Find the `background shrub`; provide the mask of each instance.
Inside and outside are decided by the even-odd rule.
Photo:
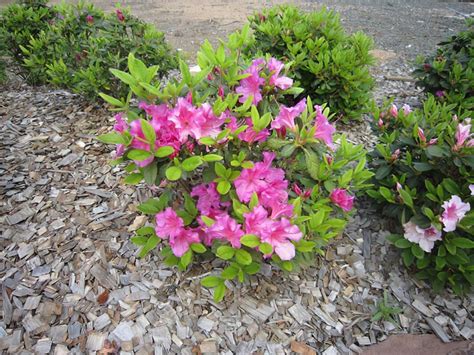
[[[379,137],[379,142],[371,155],[371,164],[375,172],[375,188],[367,193],[382,205],[382,211],[390,217],[398,221],[402,234],[392,236],[391,240],[402,252],[403,261],[406,266],[418,270],[417,276],[431,281],[435,290],[439,292],[445,285],[451,287],[456,293],[461,294],[469,290],[474,282],[474,211],[470,210],[474,205],[474,177],[472,173],[474,166],[474,141],[471,122],[469,116],[473,113],[467,111],[458,116],[453,114],[454,105],[438,104],[432,95],[420,110],[412,111],[407,105],[399,110],[394,106],[382,111],[376,110],[374,128]]]
[[[126,69],[127,56],[130,51],[149,65],[159,65],[158,75],[162,76],[171,69],[177,67],[177,60],[175,54],[165,41],[163,33],[158,31],[152,26],[132,16],[124,10],[119,10],[115,13],[107,14],[88,3],[80,3],[76,5],[64,4],[49,8],[44,5],[34,7],[18,4],[6,9],[2,16],[6,17],[14,10],[24,15],[39,30],[23,32],[22,28],[15,29],[11,26],[5,26],[5,30],[12,39],[9,45],[10,50],[25,71],[25,75],[29,82],[35,84],[47,83],[66,88],[91,98],[96,98],[100,91],[112,93],[117,96],[124,96],[129,90],[109,72],[109,68]],[[44,23],[45,13],[56,15],[42,28],[36,21]],[[20,48],[21,54],[15,55]]]
[[[301,97],[309,95],[319,104],[327,103],[335,113],[346,121],[350,119],[359,118],[367,110],[371,89],[374,83],[369,73],[369,66],[373,63],[373,59],[369,52],[374,42],[367,36],[360,32],[351,35],[347,35],[340,23],[339,16],[335,12],[324,9],[316,12],[305,13],[292,6],[282,6],[265,10],[249,18],[250,24],[254,32],[255,40],[244,53],[249,56],[268,53],[281,60],[290,62],[292,69],[291,75],[304,90]]]
[[[417,66],[414,72],[415,76],[418,80],[417,84],[424,88],[425,92],[430,93],[436,96],[439,101],[450,103],[454,103],[465,109],[474,110],[474,19],[469,19],[466,21],[467,29],[453,36],[449,39],[443,42],[439,43],[439,47],[434,55],[427,57],[419,57],[417,60]]]

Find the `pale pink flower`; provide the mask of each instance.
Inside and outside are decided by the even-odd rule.
[[[171,207],[167,207],[164,211],[159,213],[155,216],[156,222],[156,233],[160,238],[165,239],[176,236],[180,233],[184,226],[184,222]]]
[[[296,225],[292,225],[286,218],[283,218],[279,221],[275,221],[265,224],[264,230],[261,233],[260,237],[262,242],[265,242],[269,244],[273,247],[273,251],[279,256],[281,260],[291,260],[295,255],[295,247],[291,241],[298,241],[303,237],[302,233]]]
[[[199,234],[195,231],[188,229],[181,228],[176,235],[170,237],[169,242],[171,248],[175,256],[180,257],[184,255],[188,251],[191,244],[198,243],[200,242]]]
[[[262,100],[261,90],[261,86],[265,84],[265,79],[260,77],[260,65],[261,61],[254,61],[250,67],[245,71],[251,75],[241,80],[240,81],[240,85],[235,89],[236,93],[240,94],[239,102],[244,103],[251,95],[253,98],[252,104],[256,105]]]
[[[437,144],[438,140],[438,138],[433,138],[429,140],[428,145],[429,146],[436,144]]]
[[[267,129],[266,128],[258,132],[255,131],[254,128],[251,118],[247,118],[246,121],[246,125],[248,125],[248,128],[244,131],[240,133],[239,132],[238,138],[241,140],[251,144],[255,142],[263,142],[267,139],[270,134],[269,130]]]
[[[455,148],[460,149],[464,144],[470,137],[471,136],[470,132],[471,128],[471,124],[465,124],[459,123],[455,134],[456,143]]]
[[[465,215],[470,209],[470,203],[465,203],[461,200],[459,196],[453,195],[449,201],[445,201],[442,206],[444,210],[441,217],[441,221],[444,225],[443,231],[450,232],[455,230],[457,223],[463,219]]]
[[[203,137],[207,137],[208,136],[214,138],[221,132],[221,126],[225,123],[226,117],[225,113],[218,117],[214,115],[213,110],[211,104],[205,103],[197,110],[198,114],[196,117],[198,127],[198,131],[194,135],[193,137],[198,140]]]
[[[216,217],[215,222],[212,226],[207,228],[206,233],[211,241],[215,239],[223,239],[227,241],[235,248],[240,248],[241,244],[240,239],[245,233],[241,230],[241,225],[239,224],[232,218],[227,214],[223,214]]]
[[[402,185],[398,182],[396,184],[396,190],[399,191],[403,189]]]
[[[353,206],[353,204],[355,197],[348,194],[348,192],[344,189],[337,188],[332,190],[329,197],[333,203],[341,208],[345,211],[347,212],[351,210]]]
[[[409,115],[412,111],[411,106],[407,104],[404,104],[402,107],[402,108],[404,115]]]
[[[471,196],[474,196],[474,184],[470,184],[469,187],[471,194]]]
[[[315,122],[315,126],[316,130],[315,133],[314,138],[318,139],[324,142],[329,148],[333,149],[334,145],[333,146],[333,141],[332,134],[336,131],[335,127],[331,124],[329,122],[322,112],[322,108],[316,104],[315,108],[317,112],[317,116]]]
[[[398,109],[396,105],[394,104],[392,104],[389,110],[390,115],[394,118],[397,118],[398,116]]]
[[[269,85],[279,87],[280,89],[285,90],[291,87],[293,83],[293,81],[291,78],[283,76],[279,76],[281,71],[284,67],[284,64],[274,58],[270,58],[267,64],[268,69],[271,72],[271,76],[269,80]]]
[[[271,124],[271,129],[280,129],[285,127],[293,131],[295,128],[295,118],[299,116],[306,108],[306,99],[302,99],[300,102],[293,107],[289,108],[283,105],[280,106],[280,110],[279,115],[275,118]]]
[[[474,147],[474,138],[472,139],[471,139],[466,143],[466,147]]]
[[[421,249],[426,252],[430,253],[434,246],[435,241],[441,240],[442,233],[438,230],[432,225],[428,228],[424,229],[417,226],[413,222],[409,221],[403,225],[405,230],[404,237],[411,242],[419,245]]]

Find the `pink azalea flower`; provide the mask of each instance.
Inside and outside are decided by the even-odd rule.
[[[422,143],[426,143],[426,137],[422,128],[418,127],[418,136],[419,138]]]
[[[276,129],[287,128],[293,131],[295,128],[295,118],[299,116],[306,108],[306,99],[302,99],[300,102],[293,107],[289,108],[283,105],[281,105],[279,114],[271,124],[271,129]]]
[[[124,22],[125,20],[125,16],[124,16],[122,11],[119,9],[117,9],[116,12],[117,18],[120,22]]]
[[[118,158],[122,156],[123,156],[123,155],[125,151],[125,145],[121,144],[117,144],[116,146],[115,157]]]
[[[263,206],[259,205],[254,208],[251,212],[243,214],[245,220],[244,224],[245,230],[247,234],[251,234],[260,235],[265,229],[266,224],[269,222],[268,217],[268,212]]]
[[[459,196],[453,195],[449,201],[445,201],[442,206],[444,210],[441,217],[441,221],[444,225],[443,230],[447,232],[455,231],[457,223],[463,219],[465,215],[470,209],[470,204],[462,202]]]
[[[474,196],[474,184],[470,184],[469,187],[471,194],[471,196]]]
[[[191,244],[198,243],[200,242],[199,234],[195,231],[188,229],[181,228],[178,233],[170,238],[169,243],[174,255],[180,257],[184,255],[188,250]]]
[[[441,90],[439,90],[435,92],[435,95],[440,98],[444,97],[445,95],[445,91]]]
[[[270,134],[269,130],[268,129],[264,129],[258,132],[254,130],[252,121],[249,117],[246,120],[246,125],[248,125],[248,128],[244,131],[240,133],[239,133],[238,137],[239,139],[248,143],[251,144],[255,142],[264,142]]]
[[[283,203],[279,202],[280,203],[275,203],[271,206],[272,210],[271,217],[272,219],[276,219],[282,216],[286,216],[290,218],[293,217],[293,213],[294,207],[292,204]]]
[[[265,84],[265,80],[259,76],[261,68],[259,66],[261,62],[254,61],[252,65],[245,71],[251,75],[240,81],[240,85],[235,89],[236,93],[241,95],[238,102],[243,103],[251,96],[253,97],[252,104],[257,105],[262,99],[261,90],[261,86]]]
[[[194,135],[194,138],[198,140],[200,138],[209,136],[215,138],[221,131],[221,127],[224,123],[227,115],[223,114],[219,118],[214,115],[212,107],[208,103],[204,103],[198,110],[198,114],[196,118],[199,129]]]
[[[139,102],[139,108],[144,110],[148,116],[152,117],[151,124],[157,132],[163,127],[169,126],[168,118],[171,112],[169,108],[166,104],[156,105],[152,104],[148,104],[145,102]]]
[[[409,115],[412,111],[411,107],[409,106],[411,105],[405,104],[402,107],[403,112],[405,115]]]
[[[394,104],[392,104],[391,108],[389,110],[390,115],[394,118],[397,118],[398,114],[398,109],[396,105]]]
[[[403,225],[405,230],[404,237],[411,242],[416,243],[420,246],[420,248],[426,252],[430,253],[434,246],[435,241],[441,240],[441,231],[437,230],[432,224],[429,228],[424,229],[417,226],[413,222],[409,221]]]
[[[355,197],[348,194],[346,190],[344,189],[337,188],[333,190],[332,190],[329,197],[333,203],[341,208],[345,211],[347,212],[351,210],[353,206],[354,199]]]
[[[293,81],[291,78],[283,76],[280,77],[279,75],[281,71],[284,67],[284,64],[274,58],[270,58],[270,59],[267,64],[267,66],[271,73],[272,74],[270,78],[269,83],[271,86],[275,86],[281,88],[279,89],[285,90],[291,87],[293,83]]]
[[[214,182],[212,182],[208,184],[201,184],[194,187],[191,192],[191,197],[197,197],[198,200],[196,206],[199,212],[203,215],[213,218],[224,212],[220,209],[223,207],[227,207],[225,203],[221,203],[219,194],[216,188],[217,184]]]
[[[143,133],[140,120],[135,120],[130,123],[130,134],[132,135],[133,139],[131,143],[131,147],[137,149],[151,151],[150,146],[146,141],[144,133]],[[144,167],[150,164],[154,159],[153,155],[152,156],[142,161],[135,161],[135,164],[140,167]]]
[[[474,138],[472,139],[470,139],[466,144],[467,147],[474,147]]]
[[[223,239],[227,241],[235,248],[240,248],[241,244],[240,239],[244,234],[241,228],[241,225],[239,224],[232,218],[228,214],[224,214],[216,217],[215,223],[210,227],[208,227],[206,233],[211,241],[215,239]]]
[[[126,121],[125,121],[120,113],[114,116],[116,123],[114,126],[114,130],[120,133],[122,133],[128,129],[128,125]]]
[[[159,213],[155,216],[156,222],[156,228],[155,228],[157,236],[163,239],[166,239],[170,237],[174,237],[180,234],[184,226],[184,222],[176,213],[171,207],[167,207],[164,211]]]
[[[329,123],[328,119],[323,115],[321,106],[316,105],[315,107],[317,114],[315,125],[316,129],[315,133],[314,138],[318,139],[324,142],[329,148],[333,149],[334,145],[333,144],[333,140],[332,136],[336,129],[333,125]]]
[[[471,134],[470,135],[471,126],[470,122],[468,119],[468,124],[465,124],[459,123],[455,134],[456,144],[454,148],[456,150],[460,149],[469,138],[470,138]]]
[[[261,241],[269,244],[273,247],[273,251],[283,260],[291,260],[295,255],[295,248],[291,240],[298,241],[302,238],[302,233],[296,225],[292,225],[286,218],[283,218],[279,221],[273,221],[265,225],[264,231],[260,234]]]
[[[200,130],[197,119],[198,112],[196,108],[184,98],[180,97],[177,103],[175,109],[171,113],[169,120],[173,122],[180,135],[180,140],[183,144],[188,138],[189,135],[195,138],[200,135]]]

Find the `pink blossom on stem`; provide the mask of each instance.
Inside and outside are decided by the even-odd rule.
[[[267,129],[266,128],[258,132],[255,131],[254,128],[252,121],[250,118],[246,118],[246,123],[249,127],[244,131],[240,133],[239,132],[238,138],[241,140],[251,144],[255,142],[264,142],[270,134],[269,130]]]
[[[286,218],[283,218],[279,221],[273,221],[265,225],[264,231],[260,234],[261,241],[269,244],[273,247],[273,251],[279,256],[281,260],[291,260],[295,255],[295,247],[291,241],[299,241],[302,237],[302,233],[296,225],[292,225]]]
[[[238,102],[244,103],[251,95],[253,98],[252,104],[257,105],[262,99],[261,90],[261,86],[265,84],[265,80],[259,76],[261,68],[258,65],[262,62],[254,61],[252,65],[245,72],[251,75],[245,78],[240,81],[240,85],[235,89],[236,93],[241,95]]]
[[[332,135],[336,130],[334,126],[330,124],[326,116],[322,112],[322,108],[317,105],[315,107],[317,114],[315,122],[315,126],[316,130],[315,133],[314,138],[323,141],[329,148],[333,149],[334,145],[333,144],[333,140]]]
[[[418,127],[418,136],[419,138],[422,143],[426,143],[426,137],[422,128]]]
[[[405,116],[406,114],[406,116],[410,114],[412,111],[411,106],[407,104],[404,104],[402,107],[402,109]]]
[[[461,200],[459,196],[453,195],[449,201],[445,201],[442,206],[444,210],[441,217],[441,221],[444,225],[443,231],[450,232],[455,230],[457,223],[463,219],[465,215],[470,209],[470,203],[465,203]]]
[[[274,58],[270,58],[267,64],[267,66],[271,73],[271,76],[269,80],[269,85],[279,87],[280,89],[285,90],[291,87],[293,83],[293,81],[291,78],[283,76],[279,76],[281,71],[284,67],[284,64]]]
[[[189,249],[191,244],[198,243],[200,242],[199,234],[195,231],[188,229],[181,228],[176,235],[172,236],[169,240],[170,246],[175,256],[180,257],[184,255]]]
[[[398,109],[396,105],[394,104],[392,104],[389,110],[390,115],[394,118],[397,118],[398,116]]]
[[[116,12],[117,19],[121,22],[124,22],[125,21],[125,17],[123,13],[120,9],[117,9]]]
[[[351,210],[353,206],[353,204],[355,197],[348,194],[348,192],[344,189],[337,188],[332,190],[329,197],[333,203],[341,208],[345,211],[347,212]]]
[[[441,240],[441,231],[437,230],[432,224],[429,228],[424,229],[417,226],[413,222],[409,221],[403,225],[405,230],[404,237],[411,242],[416,243],[420,246],[420,248],[426,252],[430,253],[434,246],[435,241]]]
[[[302,99],[300,102],[293,107],[289,108],[283,105],[281,105],[279,114],[271,124],[271,129],[276,129],[287,128],[293,131],[295,128],[295,118],[299,116],[306,108],[306,99]]]
[[[156,233],[160,238],[165,239],[176,236],[181,233],[184,226],[184,222],[171,207],[167,207],[164,211],[159,213],[155,216],[156,222]]]
[[[211,241],[215,239],[223,239],[227,241],[235,248],[240,248],[241,244],[240,239],[244,234],[241,228],[241,225],[239,224],[232,218],[228,214],[224,214],[216,217],[215,223],[211,227],[207,228],[207,234]]]
[[[114,116],[116,122],[114,126],[114,130],[120,133],[122,133],[128,129],[128,125],[126,121],[126,119],[125,121],[120,113]]]
[[[454,149],[455,150],[459,150],[470,137],[472,135],[470,134],[471,126],[469,119],[467,124],[458,123],[457,128],[455,135],[456,143]]]

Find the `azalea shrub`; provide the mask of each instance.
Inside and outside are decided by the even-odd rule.
[[[435,95],[439,101],[449,103],[454,103],[465,109],[474,110],[474,19],[467,19],[466,22],[467,29],[438,44],[438,48],[435,54],[427,57],[421,57],[417,58],[417,66],[414,72],[415,76],[418,80],[417,84],[424,88],[425,92]]]
[[[8,44],[12,56],[18,60],[24,76],[32,84],[51,84],[58,87],[68,88],[77,93],[82,94],[92,99],[98,98],[97,92],[114,93],[119,96],[125,95],[129,88],[111,74],[109,68],[125,69],[127,65],[127,55],[131,51],[148,65],[158,65],[158,76],[163,77],[169,70],[177,68],[177,55],[165,41],[163,32],[157,31],[155,27],[132,16],[124,9],[117,8],[114,13],[107,14],[90,3],[81,2],[75,5],[65,3],[49,7],[44,4],[40,7],[28,7],[29,5],[16,4],[6,8],[2,15],[5,20],[5,30],[11,40]],[[27,20],[19,22],[27,27],[16,25],[17,18],[21,12],[21,8]]]
[[[375,189],[368,190],[368,194],[382,205],[381,209],[385,214],[399,222],[400,233],[391,236],[390,241],[401,250],[402,262],[409,268],[418,270],[417,277],[431,281],[436,292],[450,286],[458,295],[468,291],[474,283],[474,193],[474,136],[469,111],[456,115],[453,110],[455,106],[437,103],[432,95],[424,104],[422,109],[412,110],[407,104],[400,108],[394,105],[381,110],[375,109],[374,129],[378,136],[378,144],[370,156],[375,175]]]
[[[249,18],[250,24],[256,39],[243,51],[250,57],[267,53],[280,60],[288,61],[292,69],[289,75],[293,79],[297,81],[304,90],[297,99],[310,95],[316,104],[326,103],[337,116],[345,122],[354,119],[360,119],[363,113],[367,112],[374,82],[369,72],[369,68],[373,63],[373,59],[369,52],[373,45],[373,40],[361,32],[350,35],[346,34],[340,22],[339,15],[331,10],[322,9],[314,12],[306,13],[293,6],[288,5],[263,10]]]
[[[355,194],[366,185],[372,175],[367,169],[364,147],[350,144],[329,122],[329,107],[314,105],[309,97],[290,107],[280,104],[285,97],[295,97],[299,91],[290,79],[283,63],[269,56],[245,62],[239,51],[249,41],[248,29],[234,33],[215,49],[206,41],[197,56],[201,71],[193,75],[185,63],[180,61],[182,80],[171,80],[164,88],[151,84],[156,68],[146,66],[133,55],[129,55],[128,72],[114,71],[116,76],[130,85],[132,94],[123,99],[102,95],[116,110],[114,131],[98,137],[105,143],[116,144],[116,164],[125,164],[125,183],[136,184],[144,181],[157,196],[137,206],[139,211],[150,216],[149,223],[137,231],[131,241],[140,247],[139,256],[143,256],[155,248],[160,248],[166,264],[185,270],[190,264],[218,258],[220,271],[203,279],[202,284],[213,289],[215,301],[221,301],[230,280],[243,282],[247,276],[259,272],[262,263],[270,263],[288,272],[313,260],[314,253],[323,253],[323,246],[343,231],[349,214],[353,213]]]

